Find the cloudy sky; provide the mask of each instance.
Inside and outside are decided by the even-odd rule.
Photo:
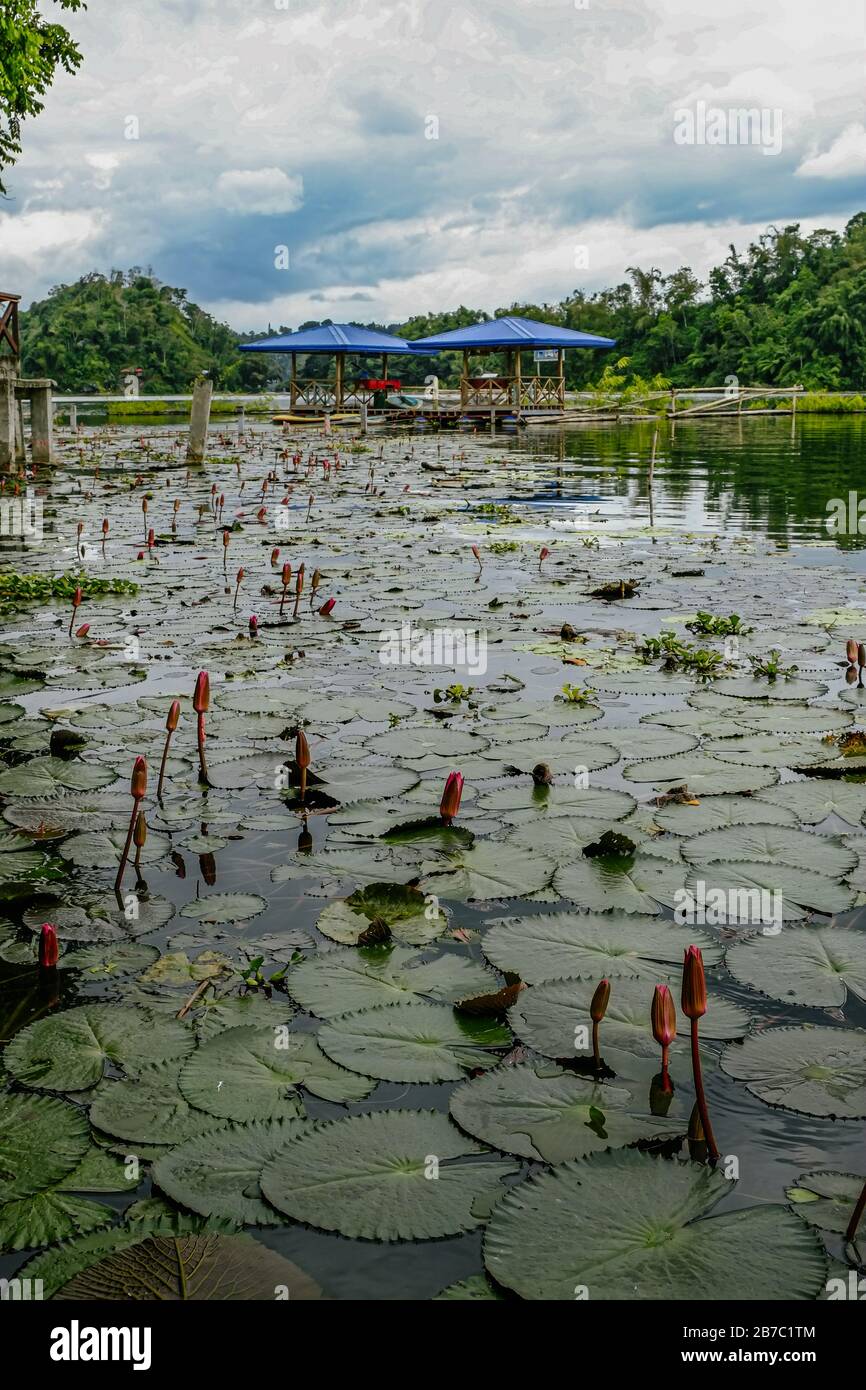
[[[66,20],[85,54],[78,76],[59,78],[41,116],[24,125],[24,157],[6,178],[10,198],[0,204],[0,279],[30,300],[90,270],[147,266],[240,330],[315,319],[392,322],[462,303],[491,311],[514,300],[543,301],[621,281],[628,265],[693,266],[699,274],[775,221],[838,228],[866,203],[866,132],[863,95],[864,13],[856,0],[460,0],[89,0],[89,10]],[[742,108],[763,111],[763,128],[722,115]]]

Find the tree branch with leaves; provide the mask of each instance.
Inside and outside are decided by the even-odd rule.
[[[39,10],[37,0],[4,0],[0,9],[0,171],[13,165],[21,155],[21,124],[26,117],[39,114],[44,108],[43,98],[52,84],[59,68],[74,74],[82,60],[82,54],[69,33],[62,25],[49,22]],[[85,7],[85,0],[53,0],[61,9],[73,12]],[[6,194],[5,185],[0,177],[0,193]]]

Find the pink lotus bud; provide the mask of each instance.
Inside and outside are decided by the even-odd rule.
[[[336,600],[332,597],[325,602],[318,611],[321,616],[329,616],[335,605]]]

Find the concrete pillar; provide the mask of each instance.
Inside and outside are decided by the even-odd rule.
[[[31,393],[31,441],[32,461],[36,464],[50,463],[52,459],[53,445],[53,411],[52,392],[50,387],[35,387]]]
[[[18,412],[15,394],[16,364],[12,358],[2,358],[0,362],[0,468],[7,469],[13,467],[15,460],[16,422]]]
[[[23,399],[18,399],[16,403],[16,437],[15,444],[16,462],[23,464],[26,462],[25,436],[24,425],[24,403]]]
[[[77,404],[73,402],[69,407],[69,426],[71,431],[76,431],[78,426],[77,415]]]
[[[209,377],[195,381],[191,410],[189,438],[186,456],[188,462],[203,462],[206,448],[211,402],[213,391],[213,382]]]

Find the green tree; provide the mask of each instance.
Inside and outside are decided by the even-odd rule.
[[[59,67],[72,74],[82,62],[81,52],[63,25],[49,22],[40,14],[36,0],[4,0],[0,9],[0,170],[13,165],[21,153],[21,121],[42,111],[44,104],[41,98],[46,94]],[[75,11],[84,7],[84,0],[53,0],[64,10]],[[0,193],[5,193],[5,186],[0,178]]]

